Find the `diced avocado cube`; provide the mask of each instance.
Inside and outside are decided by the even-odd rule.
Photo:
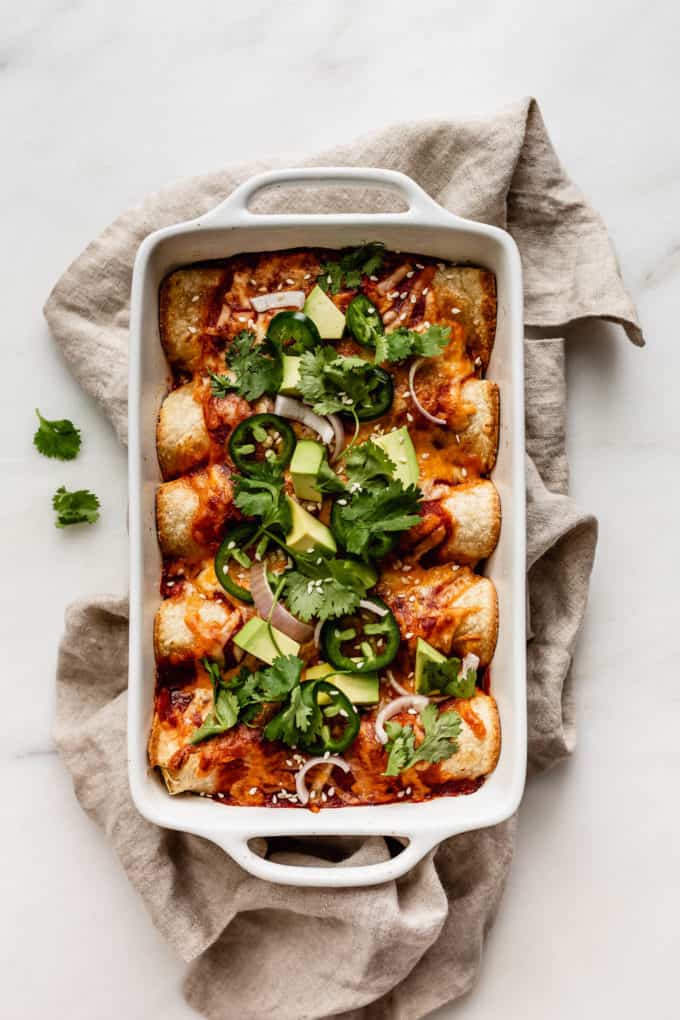
[[[424,668],[427,663],[431,662],[439,664],[447,662],[447,657],[440,652],[426,641],[419,637],[417,641],[416,650],[415,677],[415,691],[420,692],[422,688]]]
[[[320,286],[316,285],[310,293],[305,302],[303,312],[314,321],[323,339],[340,339],[343,335],[345,324],[345,316],[336,306]]]
[[[342,674],[338,675],[330,664],[321,662],[316,665],[307,669],[303,682],[328,677],[330,682],[342,692],[354,704],[360,705],[377,703],[379,699],[379,680],[377,674]],[[331,698],[324,692],[319,692],[318,704],[327,704]]]
[[[292,528],[286,538],[286,544],[293,552],[308,553],[318,549],[335,553],[338,548],[330,529],[294,500],[286,496],[291,511],[292,521]]]
[[[289,468],[295,492],[300,499],[321,502],[322,494],[316,486],[318,475],[325,456],[325,449],[323,445],[311,440],[298,440]]]
[[[282,357],[282,381],[278,391],[284,395],[295,396],[299,396],[300,392],[298,387],[300,378],[300,357],[284,354]]]
[[[411,485],[417,485],[419,477],[419,468],[415,449],[407,428],[404,426],[386,434],[375,437],[373,441],[384,451],[396,467],[396,477],[407,487]]]
[[[300,645],[290,637],[275,628],[270,628],[266,621],[258,617],[252,617],[233,638],[235,644],[244,651],[253,655],[271,665],[276,657],[282,655],[297,655]]]

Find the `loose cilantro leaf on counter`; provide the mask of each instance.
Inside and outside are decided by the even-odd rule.
[[[422,711],[420,716],[424,731],[424,738],[418,747],[415,746],[415,735],[411,725],[403,726],[395,721],[388,721],[385,726],[388,737],[386,748],[388,760],[384,775],[394,776],[410,768],[419,761],[434,763],[444,760],[458,750],[457,739],[460,733],[461,723],[460,717],[456,711],[440,712],[435,704],[428,704]]]
[[[312,351],[307,351],[301,356],[299,386],[302,397],[320,415],[351,411],[358,406],[370,404],[374,393],[381,385],[381,380],[373,364],[359,357],[338,355],[335,349],[330,347],[322,347]]]
[[[315,617],[322,621],[353,612],[358,606],[361,599],[365,597],[368,587],[350,561],[326,557],[320,554],[296,555],[296,568],[287,574],[284,594],[291,612],[306,622]]]
[[[256,478],[237,475],[233,477],[235,492],[234,503],[247,517],[261,517],[261,525],[264,530],[278,525],[286,534],[292,527],[290,508],[285,495],[283,475],[274,468],[264,466],[261,475]]]
[[[453,657],[442,663],[437,663],[433,661],[427,661],[424,665],[421,680],[421,693],[426,695],[434,691],[456,698],[470,698],[475,694],[476,686],[477,669],[473,667],[467,669],[464,675],[461,674],[462,661],[458,658]]]
[[[403,327],[399,327],[391,332],[376,336],[375,351],[375,362],[379,364],[386,361],[391,362],[400,362],[412,356],[425,357],[433,357],[439,355],[447,345],[450,339],[451,329],[447,326],[431,325],[422,333]]]
[[[36,407],[36,413],[40,423],[33,440],[35,446],[40,453],[47,457],[63,460],[73,460],[77,455],[81,446],[81,432],[69,419],[59,420],[48,420],[41,415],[40,411]]]
[[[225,396],[227,392],[233,391],[248,401],[256,400],[265,393],[272,394],[276,393],[281,385],[282,373],[281,360],[274,346],[267,341],[259,342],[255,334],[247,330],[241,330],[226,350],[226,362],[234,375],[233,379],[225,375],[217,375],[211,372],[211,389],[214,396]]]
[[[379,242],[371,242],[354,249],[348,249],[341,253],[339,261],[328,261],[321,264],[317,282],[324,291],[336,294],[344,289],[357,289],[361,284],[362,275],[372,275],[381,267],[384,256],[384,245]]]
[[[87,523],[92,524],[98,520],[100,503],[96,495],[88,490],[78,490],[70,492],[62,485],[53,496],[52,505],[57,514],[56,527],[60,528],[79,523]]]
[[[415,485],[405,488],[398,480],[356,491],[344,506],[336,502],[337,518],[346,549],[349,553],[364,557],[368,555],[369,545],[382,535],[388,535],[407,530],[420,521],[419,509],[422,493]]]

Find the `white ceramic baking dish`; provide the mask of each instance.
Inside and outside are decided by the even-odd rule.
[[[359,886],[384,882],[403,875],[444,838],[504,821],[517,809],[524,786],[526,754],[525,643],[525,523],[522,281],[519,254],[513,239],[503,230],[457,217],[439,206],[412,179],[393,171],[344,167],[282,170],[256,176],[235,190],[220,206],[198,219],[159,230],[143,240],[136,257],[132,286],[129,369],[129,459],[131,578],[128,740],[130,786],[135,806],[144,817],[163,827],[189,832],[214,841],[251,874],[274,882],[310,886]],[[492,666],[492,691],[498,703],[502,729],[502,749],[496,770],[475,794],[425,802],[331,809],[316,813],[303,809],[228,806],[192,795],[170,796],[147,762],[147,742],[152,715],[155,675],[152,629],[158,604],[161,565],[154,520],[154,495],[160,479],[155,442],[155,427],[160,404],[168,389],[169,370],[159,340],[158,294],[160,282],[171,270],[197,261],[227,257],[237,253],[285,249],[304,245],[339,248],[367,240],[381,240],[388,248],[481,265],[496,273],[498,293],[498,332],[487,376],[499,384],[501,396],[500,446],[493,479],[501,496],[503,519],[500,542],[486,569],[497,586],[500,608],[499,640]],[[406,838],[406,848],[394,858],[374,865],[330,867],[288,866],[262,858],[248,846],[254,837],[354,835],[389,835]],[[255,214],[248,206],[257,192],[273,186],[323,184],[380,188],[397,193],[409,208],[400,213],[311,215]]]

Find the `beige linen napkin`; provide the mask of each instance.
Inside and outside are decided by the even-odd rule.
[[[129,798],[126,771],[127,604],[124,598],[104,596],[69,607],[59,658],[56,738],[82,806],[105,831],[160,931],[190,965],[185,986],[188,1002],[210,1018],[313,1020],[317,1018],[413,1020],[468,990],[477,974],[484,937],[495,914],[512,857],[515,821],[450,839],[399,882],[361,890],[302,889],[270,885],[248,876],[217,847],[199,838],[157,828],[138,816]],[[124,442],[126,433],[128,291],[136,248],[149,231],[208,211],[252,173],[278,165],[356,165],[394,168],[413,176],[437,201],[459,214],[508,228],[521,248],[525,278],[526,323],[558,333],[566,323],[592,315],[621,323],[633,343],[644,343],[633,306],[622,284],[604,225],[562,171],[534,100],[524,100],[487,119],[400,125],[308,159],[243,165],[171,186],[122,216],[85,250],[59,281],[44,308],[48,322],[76,377],[100,402]],[[569,499],[565,436],[564,346],[561,339],[526,341],[529,632],[528,639],[529,761],[534,770],[549,767],[571,751],[574,740],[570,663],[585,605],[596,540],[596,522]],[[396,849],[380,837],[343,842],[342,847],[279,843],[268,850],[276,860],[344,866],[380,861]],[[278,210],[386,208],[383,194],[308,189],[265,195],[258,207]]]

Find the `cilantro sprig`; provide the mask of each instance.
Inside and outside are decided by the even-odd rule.
[[[236,676],[227,681],[222,678],[220,667],[215,661],[204,658],[202,662],[210,678],[213,688],[213,708],[203,723],[191,736],[191,742],[195,744],[233,728],[240,721],[250,723],[263,704],[283,701],[299,685],[303,664],[297,656],[278,656],[270,667],[250,673],[244,666]]]
[[[414,731],[411,725],[402,726],[400,723],[390,720],[385,723],[385,729],[389,739],[386,748],[388,759],[384,775],[395,776],[421,761],[436,763],[453,755],[458,749],[457,739],[461,729],[461,719],[456,711],[439,712],[436,705],[430,703],[422,711],[420,716],[424,731],[424,738],[416,748]]]
[[[433,661],[427,661],[424,665],[420,682],[420,692],[426,695],[432,692],[436,692],[456,698],[470,698],[474,695],[476,688],[477,671],[475,667],[469,667],[463,674],[461,658],[453,657],[440,664]]]
[[[380,242],[369,242],[357,248],[344,250],[337,261],[331,260],[321,264],[317,281],[320,287],[327,293],[336,294],[342,290],[358,288],[361,284],[362,276],[375,274],[382,264],[384,256],[384,245]]]
[[[48,420],[41,415],[40,411],[36,407],[36,414],[39,420],[39,426],[34,435],[33,441],[36,448],[40,453],[47,457],[66,461],[74,459],[79,452],[81,445],[81,431],[69,420]]]
[[[96,495],[88,490],[67,491],[64,486],[60,486],[53,497],[52,504],[57,516],[55,523],[56,527],[61,528],[80,523],[94,524],[99,518],[100,503]]]
[[[233,479],[235,495],[234,504],[247,516],[261,518],[261,532],[278,526],[285,534],[292,528],[290,507],[286,498],[283,474],[265,463],[258,477],[253,477],[236,475]]]
[[[412,356],[425,357],[434,357],[442,353],[450,341],[451,329],[447,326],[431,325],[421,333],[404,327],[399,327],[389,333],[381,334],[377,333],[375,337],[375,361],[379,364],[385,362],[401,362]]]
[[[351,613],[357,608],[361,599],[365,598],[368,586],[350,561],[343,560],[319,554],[295,555],[295,569],[286,574],[284,593],[291,612],[305,622],[315,618],[322,621]]]
[[[282,366],[279,352],[269,341],[259,342],[255,334],[248,330],[242,330],[233,339],[226,352],[226,362],[233,376],[210,373],[212,395],[222,397],[233,391],[248,401],[258,400],[263,394],[275,394],[281,385],[282,377]]]
[[[381,376],[372,363],[359,357],[338,355],[335,349],[330,347],[322,347],[312,351],[307,351],[301,356],[299,381],[298,386],[304,401],[310,405],[317,414],[324,415],[342,412],[356,412],[356,408],[370,404],[383,383]]]

